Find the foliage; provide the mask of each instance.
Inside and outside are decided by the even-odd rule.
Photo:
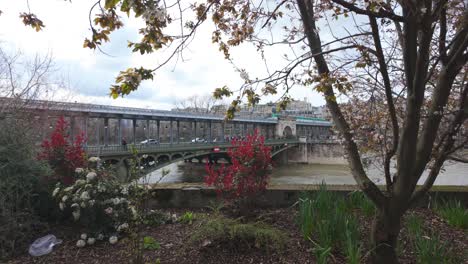
[[[257,129],[253,135],[248,135],[245,140],[239,139],[235,139],[231,142],[232,146],[228,151],[229,156],[232,164],[226,167],[223,163],[219,169],[213,165],[207,164],[206,169],[208,174],[205,178],[205,183],[209,186],[214,186],[218,194],[222,195],[227,199],[231,199],[235,201],[241,201],[251,199],[266,189],[267,184],[270,174],[272,161],[271,160],[271,147],[265,146],[264,137],[258,135]]]
[[[65,213],[73,216],[74,221],[86,227],[89,232],[95,238],[99,236],[109,236],[116,233],[124,233],[128,232],[131,223],[136,220],[139,216],[132,199],[139,196],[141,192],[144,192],[143,188],[135,184],[121,183],[105,171],[98,169],[85,170],[81,168],[76,168],[76,175],[77,181],[67,188],[58,182],[52,195],[56,200],[60,209]]]
[[[149,236],[145,236],[144,238],[143,236],[143,248],[147,250],[156,250],[160,248],[160,244],[153,237]]]
[[[288,236],[281,231],[264,223],[259,222],[253,223],[243,223],[238,219],[231,219],[220,215],[216,215],[204,220],[192,235],[191,241],[197,243],[230,243],[236,247],[244,245],[250,248],[253,247],[267,251],[277,251],[284,250],[288,241]]]
[[[37,197],[41,187],[41,179],[51,173],[46,163],[36,160],[34,151],[32,147],[34,138],[33,133],[28,127],[29,123],[26,120],[6,118],[0,120],[0,261],[14,255],[24,251],[26,247],[30,242],[38,233],[43,232],[46,226],[39,218],[36,213],[37,201]]]
[[[141,212],[141,219],[142,223],[146,226],[158,226],[167,223],[171,220],[171,218],[170,214],[164,213],[160,211],[156,210],[151,210],[147,212]]]
[[[299,225],[305,239],[310,240],[314,245],[314,252],[319,263],[328,263],[328,260],[334,248],[343,248],[349,263],[359,263],[362,259],[362,246],[359,240],[359,236],[357,220],[353,214],[350,214],[349,209],[355,203],[357,199],[351,201],[347,203],[342,196],[328,191],[325,184],[322,184],[317,192],[303,194],[299,201]]]
[[[195,216],[193,212],[187,211],[189,212],[185,212],[179,219],[179,222],[188,224],[192,224],[193,220],[194,222]]]
[[[51,135],[50,139],[46,139],[41,143],[42,150],[38,157],[38,159],[47,161],[51,167],[55,170],[57,178],[62,181],[63,184],[69,185],[74,182],[73,171],[77,168],[82,168],[86,166],[86,155],[83,146],[86,139],[81,135],[77,135],[73,140],[67,131],[70,130],[68,122],[67,123],[62,115],[57,121],[54,130]]]
[[[348,197],[348,201],[349,205],[353,208],[358,208],[363,212],[365,216],[369,217],[374,215],[375,213],[375,206],[367,197],[362,191],[354,191],[350,193]]]
[[[421,234],[414,237],[414,244],[416,251],[416,258],[418,264],[432,264],[445,263],[449,264],[462,263],[457,259],[456,254],[453,253],[449,243],[440,241],[440,236],[437,232],[433,232],[430,236],[426,236]]]
[[[423,219],[415,214],[413,213],[411,214],[409,214],[406,218],[406,226],[410,235],[414,237],[419,236],[422,234]]]
[[[441,216],[452,226],[463,229],[468,229],[468,209],[463,206],[459,200],[453,200],[438,202],[435,207],[435,211]]]

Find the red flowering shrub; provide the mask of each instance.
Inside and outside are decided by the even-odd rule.
[[[73,139],[71,139],[69,133],[67,132],[69,125],[62,115],[57,121],[53,132],[51,135],[50,139],[46,139],[41,143],[42,150],[37,159],[48,161],[49,165],[54,169],[56,177],[61,180],[64,184],[69,185],[74,182],[73,175],[76,168],[82,168],[86,166],[86,155],[83,146],[85,142],[84,134],[80,134]]]
[[[230,157],[232,164],[227,166],[223,163],[219,168],[207,163],[206,169],[208,174],[205,178],[205,184],[215,187],[218,194],[222,195],[227,199],[233,199],[238,201],[243,199],[252,197],[265,190],[270,175],[272,162],[271,155],[271,148],[264,145],[264,136],[259,136],[256,130],[253,135],[249,135],[243,140],[236,139],[231,142],[232,146],[228,151],[228,156]]]

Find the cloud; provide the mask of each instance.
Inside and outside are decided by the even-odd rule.
[[[91,2],[87,1],[72,1],[43,0],[30,2],[31,11],[44,21],[46,28],[41,32],[36,32],[32,29],[24,26],[17,15],[27,10],[26,1],[11,1],[1,8],[4,13],[0,17],[0,24],[9,26],[0,28],[0,37],[4,43],[13,49],[21,49],[25,54],[32,56],[36,53],[52,52],[61,75],[68,80],[68,90],[62,89],[61,94],[71,91],[73,100],[127,106],[125,105],[167,109],[171,109],[174,102],[194,95],[209,94],[217,87],[225,85],[235,89],[243,83],[239,74],[218,50],[217,46],[211,43],[211,33],[214,27],[208,23],[202,27],[188,49],[184,51],[184,57],[171,62],[155,74],[154,81],[144,81],[138,91],[122,99],[112,100],[108,95],[110,86],[119,72],[129,67],[153,67],[167,58],[167,53],[159,52],[143,56],[131,52],[127,47],[127,40],[137,41],[140,37],[136,32],[142,25],[141,21],[124,19],[125,28],[112,34],[110,43],[106,43],[102,48],[109,56],[82,47],[84,38],[90,36],[88,14]],[[254,46],[244,45],[232,49],[234,61],[239,67],[244,68],[254,77],[260,77],[266,74],[264,63]],[[266,52],[270,69],[278,68],[286,63],[282,58],[282,54],[292,52],[285,47],[272,49]],[[290,93],[297,99],[307,98],[316,105],[324,103],[323,99],[310,88],[297,87]],[[277,97],[271,96],[262,98],[262,102],[274,101]]]

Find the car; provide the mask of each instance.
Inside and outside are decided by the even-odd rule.
[[[191,143],[206,143],[207,141],[205,139],[201,138],[197,138],[199,137],[193,139],[192,138]]]
[[[140,144],[145,145],[155,145],[159,144],[159,141],[155,139],[146,139],[148,140],[141,141]]]

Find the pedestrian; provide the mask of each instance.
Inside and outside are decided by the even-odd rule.
[[[124,149],[127,149],[127,142],[125,138],[126,137],[123,137],[121,143]]]

